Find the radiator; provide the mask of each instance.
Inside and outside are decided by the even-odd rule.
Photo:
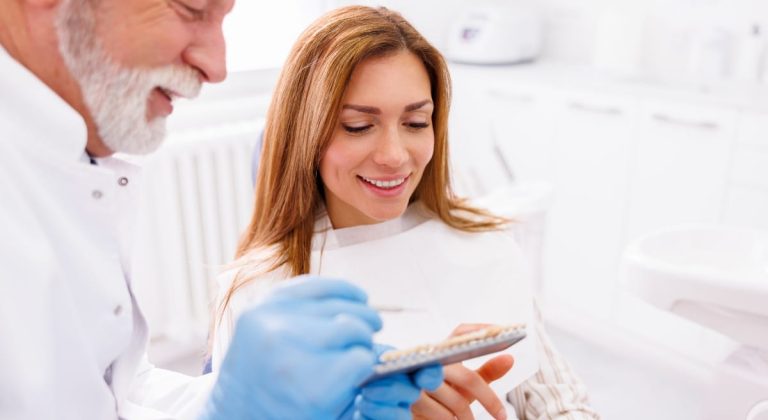
[[[152,347],[166,343],[164,350],[154,350],[153,361],[160,365],[179,357],[180,352],[203,349],[216,290],[215,280],[224,265],[232,261],[239,236],[249,221],[252,207],[252,157],[254,147],[263,126],[263,120],[248,121],[210,126],[189,130],[182,130],[168,137],[166,144],[143,164],[141,205],[137,219],[137,234],[132,271],[132,286],[150,327]]]

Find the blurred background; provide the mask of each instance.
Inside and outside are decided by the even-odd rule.
[[[449,58],[454,90],[450,137],[454,182],[459,193],[518,220],[518,236],[530,259],[543,316],[555,342],[588,385],[594,406],[608,419],[768,420],[768,123],[768,3],[764,0],[447,0],[389,1],[355,3],[386,6],[400,12]],[[145,203],[140,222],[144,247],[137,258],[135,287],[153,330],[151,358],[159,365],[195,374],[201,371],[216,273],[232,258],[239,233],[248,221],[252,197],[252,156],[280,67],[300,31],[323,12],[352,2],[321,0],[286,0],[275,2],[239,0],[225,25],[230,75],[226,82],[205,89],[201,98],[180,104],[169,122],[170,138],[160,151],[145,161]]]

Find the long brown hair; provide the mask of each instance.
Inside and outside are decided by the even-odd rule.
[[[267,114],[263,147],[256,183],[254,209],[252,219],[239,244],[235,266],[242,268],[236,276],[219,309],[223,313],[233,294],[264,270],[264,250],[271,250],[266,267],[268,271],[284,266],[292,276],[309,273],[311,248],[316,216],[323,203],[322,182],[318,173],[319,163],[337,125],[342,99],[351,74],[357,64],[368,58],[409,51],[421,59],[429,76],[434,107],[432,118],[435,142],[433,158],[425,168],[423,176],[410,201],[419,200],[442,221],[456,229],[475,232],[500,228],[507,220],[470,206],[454,195],[450,185],[447,129],[451,90],[449,71],[441,54],[399,14],[382,7],[349,6],[332,11],[319,18],[298,38],[286,62],[279,79]]]

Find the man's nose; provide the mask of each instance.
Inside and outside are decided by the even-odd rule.
[[[221,23],[208,25],[197,34],[193,44],[188,47],[185,52],[185,61],[191,66],[197,69],[202,75],[205,82],[212,83],[219,83],[225,79],[227,75],[226,58],[226,48]]]

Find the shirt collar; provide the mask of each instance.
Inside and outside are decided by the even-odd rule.
[[[11,136],[10,141],[24,142],[26,146],[32,146],[58,155],[63,159],[74,161],[81,159],[87,140],[87,129],[82,116],[24,66],[9,55],[4,48],[0,45],[0,91],[5,100],[0,100],[0,112],[6,120],[22,127],[23,137]]]

